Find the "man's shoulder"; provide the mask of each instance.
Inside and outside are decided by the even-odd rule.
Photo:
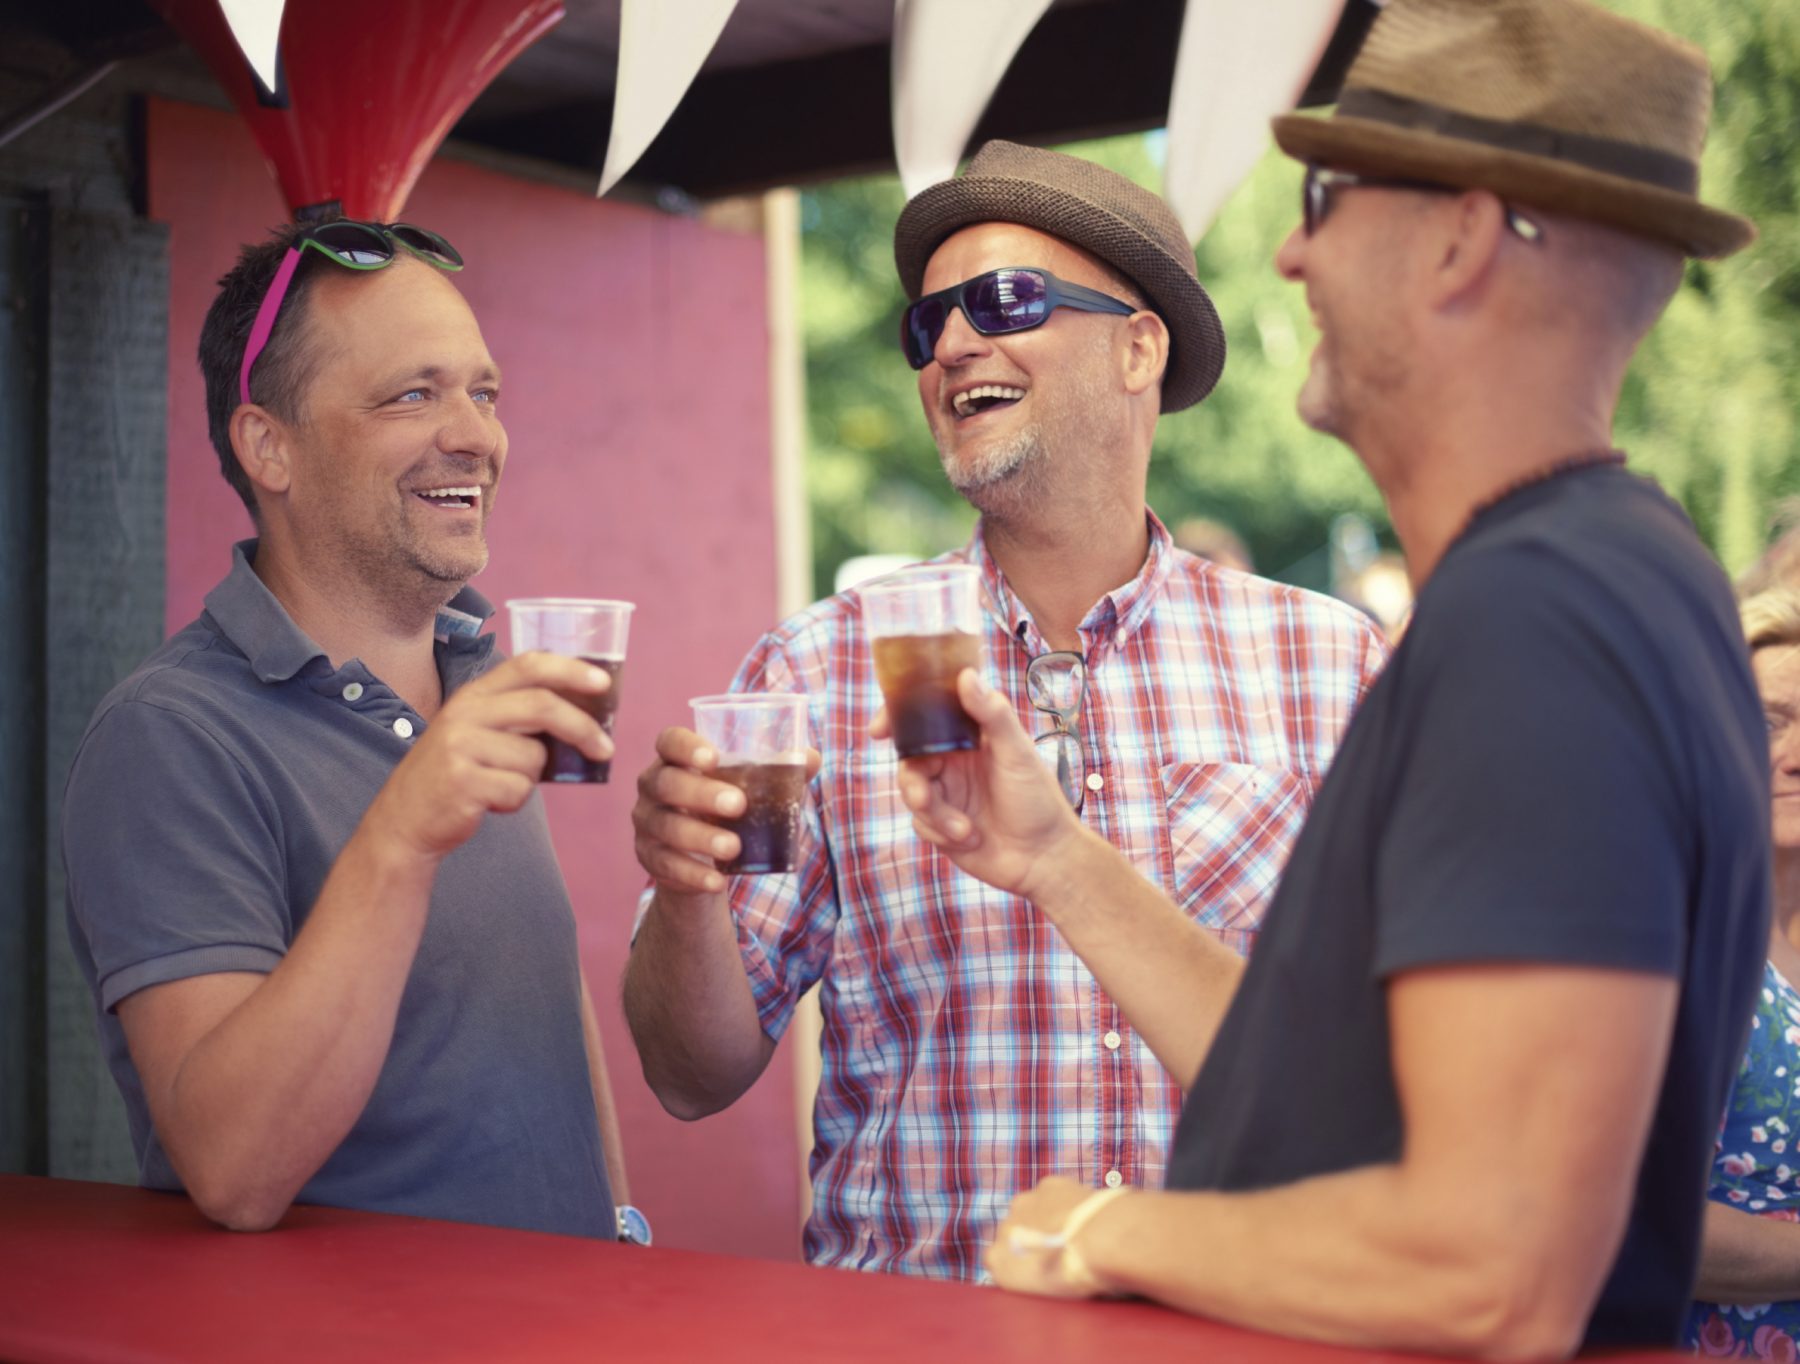
[[[90,736],[104,721],[120,713],[162,712],[201,722],[220,713],[220,706],[233,694],[243,694],[252,680],[246,661],[201,617],[178,630],[110,690],[96,708],[86,730]]]

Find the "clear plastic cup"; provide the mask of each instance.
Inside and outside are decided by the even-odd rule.
[[[742,817],[715,821],[739,836],[740,854],[718,864],[720,871],[731,875],[779,873],[795,871],[799,861],[803,804],[806,796],[807,696],[799,693],[746,693],[693,698],[695,731],[719,753],[719,766],[711,775],[743,790],[747,805]]]
[[[978,747],[979,731],[958,700],[956,680],[963,668],[981,668],[981,571],[973,565],[948,564],[905,569],[860,587],[865,625],[897,752],[903,758]]]
[[[612,684],[603,694],[564,692],[563,697],[591,714],[611,737],[620,693],[630,620],[636,604],[623,601],[569,598],[535,598],[508,600],[513,655],[537,649],[582,659],[606,671]],[[547,734],[540,735],[548,750],[540,781],[558,783],[607,783],[612,762],[590,760],[581,751]]]

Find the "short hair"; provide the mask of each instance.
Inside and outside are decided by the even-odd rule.
[[[1756,563],[1741,576],[1737,585],[1740,596],[1747,599],[1777,585],[1800,586],[1800,496],[1789,496],[1779,501],[1770,523],[1770,543]]]
[[[198,358],[204,381],[209,436],[220,461],[221,473],[255,519],[258,513],[253,486],[232,449],[229,426],[240,401],[240,371],[249,336],[262,303],[300,227],[290,224],[273,229],[266,240],[243,247],[233,268],[222,278],[201,330]],[[315,252],[303,252],[276,317],[269,342],[255,362],[250,382],[251,399],[285,421],[297,422],[305,418],[304,392],[317,371],[318,357],[307,327],[307,298],[326,261]]]
[[[1773,586],[1751,596],[1740,603],[1740,618],[1748,647],[1753,652],[1763,647],[1800,646],[1800,593],[1787,586]]]

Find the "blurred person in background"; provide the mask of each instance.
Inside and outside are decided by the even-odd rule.
[[[1171,533],[1177,547],[1202,559],[1244,572],[1254,572],[1254,561],[1248,546],[1238,532],[1224,522],[1209,517],[1192,517],[1179,522]]]
[[[1800,1003],[1800,977],[1800,589],[1779,584],[1744,600],[1741,617],[1768,728],[1774,868],[1774,905],[1764,978],[1752,1022],[1749,1044],[1735,1082],[1713,1166],[1689,1343],[1708,1356],[1746,1355],[1763,1359],[1794,1359],[1800,1338]]]

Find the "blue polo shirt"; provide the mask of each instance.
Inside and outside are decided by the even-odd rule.
[[[236,545],[231,573],[206,598],[205,609],[105,698],[87,729],[70,773],[62,829],[71,941],[95,1002],[104,1052],[126,1104],[144,1187],[182,1188],[157,1137],[114,1009],[121,999],[146,987],[213,972],[274,970],[302,927],[335,860],[382,784],[427,727],[424,719],[357,659],[336,669],[253,573],[255,540]],[[296,1201],[607,1238],[615,1229],[582,1034],[576,927],[537,795],[517,814],[487,816],[475,837],[443,860],[385,1064],[362,1116]],[[445,694],[497,663],[493,637],[474,634],[493,607],[466,588],[446,610],[435,652]]]

